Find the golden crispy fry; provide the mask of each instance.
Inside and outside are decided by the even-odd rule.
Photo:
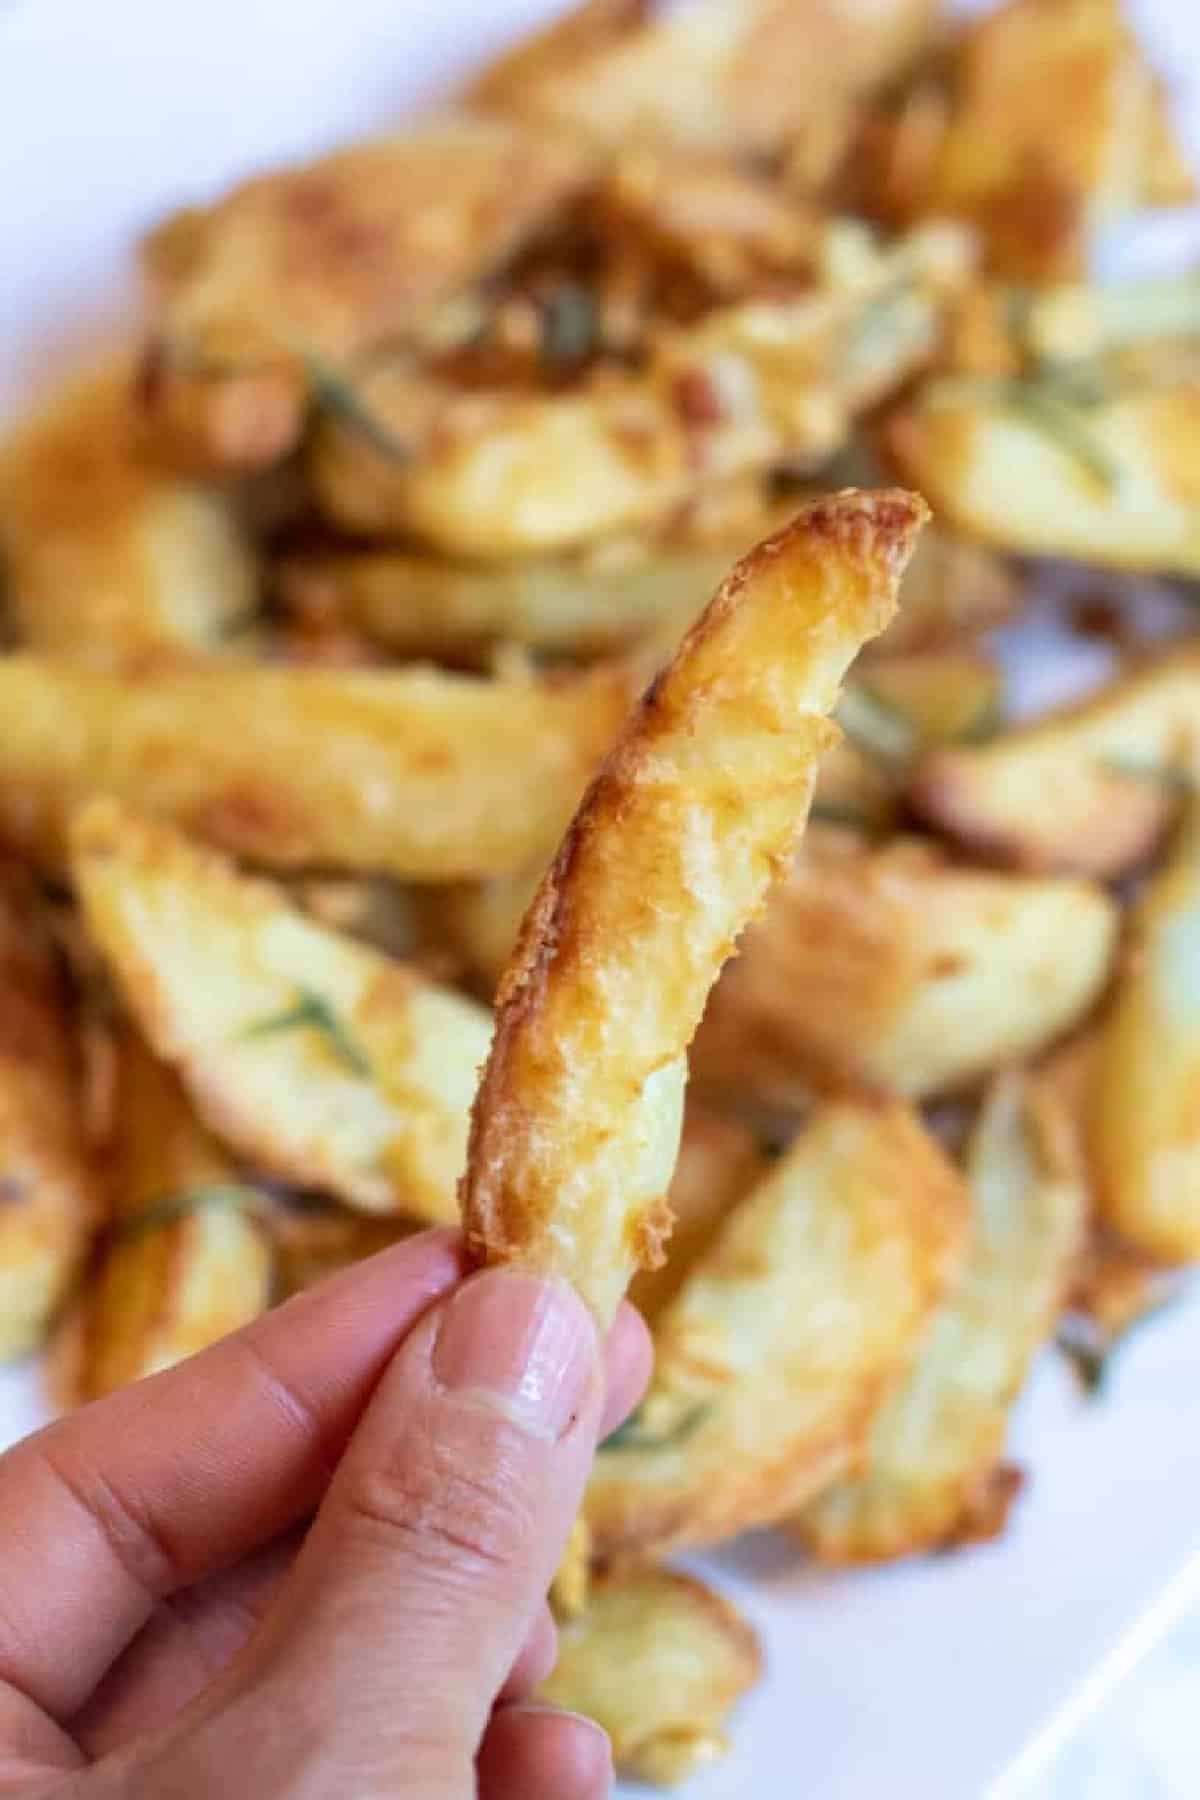
[[[1136,904],[1127,959],[1099,1045],[1089,1135],[1101,1218],[1133,1247],[1166,1263],[1200,1259],[1200,1002],[1195,975],[1200,938],[1200,810],[1193,801],[1168,862]]]
[[[81,1399],[90,1399],[175,1363],[254,1319],[272,1299],[273,1263],[270,1242],[255,1212],[264,1199],[239,1181],[233,1164],[197,1121],[175,1077],[128,1031],[121,1040],[112,1237],[103,1264],[86,1304]]]
[[[1117,929],[1117,909],[1102,891],[1083,880],[1024,877],[956,867],[931,846],[910,839],[873,850],[849,839],[824,835],[811,841],[716,987],[693,1049],[693,1075],[705,1091],[733,1092],[771,1108],[801,1108],[814,1087],[864,1087],[923,1097],[959,1088],[990,1070],[1040,1050],[1076,1023],[1095,1001],[1109,976]]]
[[[732,1212],[657,1324],[655,1377],[641,1409],[601,1449],[584,1504],[599,1558],[654,1556],[680,1547],[704,1544],[787,1515],[853,1468],[879,1401],[904,1377],[929,1319],[961,1260],[970,1208],[962,1179],[911,1111],[901,1104],[848,1099],[820,1108],[767,1177]]]
[[[72,668],[31,657],[0,658],[0,842],[52,868],[62,866],[70,812],[97,792],[123,798],[268,867],[392,873],[402,878],[453,880],[519,869],[547,850],[615,734],[637,690],[636,676],[623,666],[542,681],[490,682],[422,669],[336,673],[255,668],[170,671],[144,681]]]
[[[1142,670],[1081,701],[982,746],[945,749],[932,753],[918,766],[909,796],[918,813],[978,855],[1016,868],[1068,870],[1099,877],[1118,875],[1149,855],[1179,807],[1178,771],[1194,766],[1200,702],[1200,652],[1187,648],[1171,651]]]
[[[881,629],[895,609],[897,585],[926,509],[917,497],[897,492],[845,493],[813,504],[738,565],[645,697],[597,776],[530,908],[498,998],[497,1031],[475,1106],[462,1202],[469,1239],[486,1257],[552,1270],[572,1278],[603,1320],[610,1317],[637,1266],[654,1264],[671,1221],[664,1195],[678,1148],[685,1051],[716,973],[788,855],[806,815],[818,759],[836,732],[824,715],[835,705],[840,680],[863,640]]]
[[[586,1612],[561,1630],[557,1667],[538,1693],[547,1702],[595,1719],[610,1735],[617,1769],[632,1778],[671,1786],[726,1752],[725,1724],[731,1708],[761,1675],[762,1657],[755,1634],[730,1603],[689,1576],[666,1570],[648,1570],[595,1581]]]
[[[70,384],[0,448],[0,541],[6,558],[15,637],[35,649],[104,667],[144,663],[183,654],[227,650],[234,644],[228,633],[251,613],[258,593],[254,564],[228,496],[205,490],[155,462],[140,434],[125,363],[116,363]]]
[[[220,855],[101,799],[82,811],[73,833],[73,871],[89,928],[149,1042],[159,1056],[176,1068],[203,1121],[220,1137],[272,1175],[325,1189],[362,1210],[449,1221],[455,1217],[455,1184],[465,1162],[468,1110],[490,1037],[491,1020],[483,1008],[421,979],[414,971],[303,916],[271,885],[239,873]]]
[[[822,247],[823,280],[797,298],[751,302],[714,311],[690,327],[664,331],[642,373],[599,369],[578,387],[556,394],[461,392],[394,365],[363,381],[358,404],[376,425],[371,434],[327,418],[315,436],[312,473],[319,503],[335,522],[367,534],[409,533],[449,555],[493,558],[539,556],[661,520],[696,493],[786,458],[816,464],[845,440],[851,419],[928,359],[937,343],[945,297],[960,288],[970,270],[970,246],[952,227],[930,226],[889,248],[880,248],[860,225],[835,220]],[[379,439],[413,444],[413,454],[398,455]]]
[[[1012,1075],[999,1078],[987,1098],[970,1146],[968,1168],[974,1204],[974,1239],[963,1273],[938,1312],[906,1382],[882,1405],[870,1430],[864,1469],[817,1499],[798,1521],[798,1532],[817,1556],[832,1563],[883,1560],[998,1533],[1017,1483],[1002,1461],[1008,1414],[1036,1352],[1050,1332],[1069,1283],[1081,1240],[1086,1200],[1069,1121],[1049,1094]]]
[[[507,257],[577,186],[587,165],[577,152],[551,136],[497,120],[459,115],[431,119],[409,131],[351,147],[309,164],[254,178],[209,208],[177,214],[148,238],[144,259],[161,308],[157,338],[149,350],[143,396],[151,415],[198,461],[219,469],[256,467],[276,461],[298,440],[311,387],[320,386],[327,364],[339,365],[403,330]]]
[[[98,1193],[82,1130],[79,1083],[64,992],[44,914],[23,872],[0,864],[0,1361],[22,1355],[39,1345],[79,1269],[98,1219]]]

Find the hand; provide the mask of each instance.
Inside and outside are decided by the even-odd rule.
[[[514,1273],[467,1274],[457,1238],[443,1232],[409,1240],[299,1297],[198,1357],[58,1422],[0,1457],[0,1793],[78,1800],[384,1800],[466,1800],[596,1800],[611,1784],[608,1742],[592,1724],[527,1702],[554,1659],[554,1630],[543,1598],[581,1496],[596,1441],[634,1404],[649,1368],[648,1338],[636,1314],[624,1310],[601,1358],[591,1317],[573,1292]]]

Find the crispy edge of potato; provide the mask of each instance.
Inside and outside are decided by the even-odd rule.
[[[41,1344],[83,1263],[101,1212],[98,1171],[83,1132],[79,1067],[66,991],[43,908],[27,871],[0,862],[0,1361],[21,1357]]]
[[[1039,1052],[1086,1015],[1108,980],[1118,928],[1117,908],[1103,890],[1083,880],[1061,876],[1033,877],[957,866],[926,842],[897,840],[875,850],[843,834],[815,833],[715,987],[691,1052],[694,1076],[701,1093],[732,1092],[762,1106],[795,1110],[815,1091],[856,1087],[922,1098],[956,1091],[1010,1061]]]
[[[199,1124],[175,1075],[155,1058],[131,1030],[124,1031],[119,1049],[117,1128],[112,1179],[113,1223],[107,1250],[84,1303],[84,1339],[79,1398],[92,1399],[183,1359],[257,1317],[271,1303],[274,1281],[274,1256],[261,1222],[232,1202],[243,1186],[231,1160]],[[229,1196],[228,1205],[215,1200],[217,1192]]]
[[[1200,651],[1179,648],[1074,704],[1013,729],[989,744],[938,749],[917,764],[908,797],[920,816],[984,860],[1031,871],[1054,870],[1106,878],[1128,871],[1152,852],[1178,808],[1178,773],[1195,762],[1194,723],[1200,703]]]
[[[1006,559],[993,549],[952,533],[938,521],[919,539],[906,580],[903,603],[890,627],[871,645],[867,658],[869,664],[897,655],[930,651],[1007,622],[1023,606],[1023,585]]]
[[[762,1181],[735,1207],[657,1324],[655,1376],[641,1410],[602,1447],[584,1503],[598,1559],[622,1562],[705,1544],[786,1516],[855,1466],[877,1406],[905,1374],[927,1323],[961,1262],[969,1205],[962,1178],[912,1110],[901,1103],[856,1098],[831,1102],[817,1111]]]
[[[199,1115],[216,1135],[274,1176],[325,1189],[364,1211],[408,1214],[447,1224],[455,1219],[455,1183],[465,1160],[470,1102],[491,1032],[487,1011],[384,955],[299,913],[276,886],[238,872],[226,858],[166,826],[99,799],[82,810],[73,827],[73,872],[87,924],[127,1003],[156,1053],[177,1070]]]
[[[539,1697],[551,1704],[592,1717],[609,1735],[619,1772],[665,1786],[681,1780],[726,1751],[724,1728],[733,1705],[760,1677],[764,1660],[756,1633],[727,1600],[689,1575],[663,1568],[595,1578],[586,1610],[561,1628],[558,1664],[539,1690]]]
[[[665,1192],[677,1150],[684,1053],[720,966],[790,853],[811,799],[818,758],[836,734],[825,714],[835,704],[840,680],[863,640],[881,629],[895,610],[898,583],[926,509],[916,496],[847,493],[814,503],[740,562],[645,696],[589,790],[531,906],[499,994],[497,1028],[475,1105],[461,1200],[468,1240],[481,1258],[553,1271],[573,1279],[601,1319],[610,1318],[636,1267],[656,1264],[671,1223]]]
[[[961,1274],[935,1317],[906,1381],[884,1402],[870,1429],[862,1471],[815,1500],[793,1527],[812,1553],[829,1564],[882,1561],[992,1536],[1000,1531],[1020,1482],[1002,1461],[1008,1415],[1038,1349],[1052,1330],[1076,1265],[1086,1214],[1086,1192],[1073,1125],[1054,1093],[1014,1072],[1000,1076],[989,1091],[968,1150],[968,1175],[974,1198],[974,1241]],[[1023,1208],[1025,1229],[1013,1233],[1012,1205]],[[1003,1335],[999,1354],[987,1355],[989,1332]],[[945,1432],[945,1455],[933,1460],[937,1432]]]

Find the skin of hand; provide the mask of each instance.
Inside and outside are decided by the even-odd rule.
[[[649,1339],[637,1313],[625,1307],[604,1345],[584,1304],[566,1285],[499,1270],[471,1274],[458,1237],[443,1231],[408,1240],[304,1293],[208,1351],[54,1424],[0,1456],[0,1794],[38,1800],[200,1800],[253,1793],[257,1800],[468,1800],[600,1800],[613,1780],[607,1738],[589,1721],[533,1704],[528,1697],[553,1664],[556,1640],[544,1597],[582,1493],[596,1442],[634,1406],[649,1372]]]

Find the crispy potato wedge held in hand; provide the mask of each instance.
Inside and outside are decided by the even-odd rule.
[[[455,1183],[465,1163],[469,1106],[492,1032],[488,1012],[353,939],[328,930],[294,909],[276,887],[237,872],[227,860],[164,825],[131,815],[103,799],[82,811],[73,833],[73,872],[88,926],[130,1009],[157,1055],[177,1070],[203,1122],[256,1166],[279,1178],[325,1189],[361,1210],[447,1222],[455,1218]]]
[[[732,1212],[656,1324],[656,1370],[642,1408],[602,1446],[584,1504],[598,1559],[654,1558],[673,1549],[703,1545],[786,1516],[854,1467],[874,1411],[906,1372],[929,1319],[956,1273],[964,1244],[970,1208],[962,1179],[912,1111],[900,1103],[844,1100],[819,1109],[772,1170]]]
[[[256,569],[229,496],[200,487],[155,461],[140,429],[130,388],[132,372],[121,362],[72,382],[0,447],[0,543],[5,557],[14,630],[19,642],[39,651],[102,667],[131,666],[230,649],[230,632],[244,624],[257,599]]]
[[[117,1123],[112,1184],[114,1203],[109,1243],[100,1272],[85,1303],[84,1345],[80,1400],[91,1399],[182,1360],[257,1317],[273,1299],[273,1253],[261,1216],[269,1202],[239,1178],[232,1161],[199,1124],[176,1077],[128,1030],[120,1046]]]
[[[732,1092],[768,1108],[801,1109],[813,1088],[864,1088],[923,1098],[959,1088],[1000,1065],[1038,1052],[1069,1029],[1089,1010],[1108,980],[1117,936],[1118,910],[1102,890],[1085,881],[1061,877],[1024,877],[954,866],[933,846],[910,839],[871,850],[842,833],[812,837],[720,979],[693,1047],[693,1077],[704,1092]]]
[[[82,1263],[99,1219],[100,1204],[96,1178],[85,1144],[80,1077],[65,990],[45,916],[25,872],[0,863],[0,1361],[24,1355],[41,1344]]]
[[[617,1771],[633,1779],[667,1786],[682,1781],[728,1750],[724,1729],[730,1709],[761,1676],[762,1658],[756,1634],[729,1602],[688,1575],[666,1570],[647,1570],[595,1579],[585,1613],[560,1628],[558,1662],[537,1696],[551,1704],[593,1718],[610,1735]]]
[[[1070,871],[1105,879],[1128,871],[1151,853],[1180,806],[1181,775],[1195,766],[1200,725],[1200,653],[1190,647],[1174,651],[1084,700],[1010,731],[987,745],[937,750],[919,763],[910,787],[910,801],[924,818],[978,856],[1020,869]]]
[[[637,1266],[654,1266],[671,1224],[666,1192],[678,1149],[686,1050],[718,970],[789,855],[807,814],[820,756],[837,734],[829,719],[844,672],[863,641],[883,628],[895,609],[898,583],[926,509],[917,496],[887,492],[841,494],[813,504],[739,563],[634,712],[589,790],[530,908],[498,997],[497,1033],[474,1107],[468,1166],[461,1190],[469,1241],[486,1259],[528,1265],[572,1279],[603,1321],[611,1317]]]
[[[637,695],[637,675],[625,664],[539,680],[490,681],[423,668],[338,672],[261,668],[183,669],[140,680],[20,656],[0,659],[0,842],[51,869],[62,868],[71,813],[95,794],[111,794],[269,868],[393,874],[401,879],[455,880],[520,870],[549,850]]]
[[[1102,1219],[1131,1246],[1166,1263],[1200,1259],[1200,889],[1200,806],[1193,800],[1167,864],[1153,879],[1135,906],[1126,962],[1100,1041],[1093,1089],[1089,1141]]]
[[[798,1521],[798,1533],[819,1558],[834,1563],[883,1560],[995,1535],[1001,1528],[1018,1479],[1002,1462],[1008,1415],[1035,1354],[1050,1333],[1075,1268],[1084,1226],[1086,1195],[1070,1122],[1051,1093],[1015,1074],[999,1078],[986,1099],[969,1148],[967,1166],[973,1204],[974,1234],[963,1271],[934,1318],[907,1378],[879,1410],[870,1429],[863,1468],[820,1496]]]
[[[587,161],[557,138],[508,122],[459,114],[432,118],[405,132],[351,146],[309,164],[254,177],[208,208],[185,211],[162,223],[145,241],[144,262],[160,311],[141,386],[146,410],[176,445],[204,468],[245,470],[277,462],[299,438],[311,392],[337,386],[331,369],[404,332],[502,261],[576,188]]]

